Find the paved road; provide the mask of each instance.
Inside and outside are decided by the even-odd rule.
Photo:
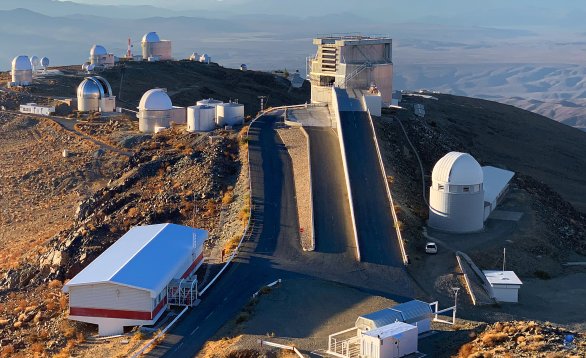
[[[341,228],[350,209],[334,208],[335,218],[320,225],[320,240],[334,244],[337,249],[323,248],[324,252],[303,252],[299,240],[296,204],[291,159],[272,126],[278,117],[266,116],[257,120],[250,130],[249,143],[252,189],[253,213],[253,231],[250,239],[244,245],[236,260],[202,298],[202,303],[188,312],[168,333],[162,343],[149,353],[148,357],[193,357],[210,338],[227,322],[235,316],[259,288],[280,278],[284,280],[295,278],[326,280],[352,286],[373,294],[382,295],[400,301],[416,295],[411,279],[407,276],[403,267],[399,268],[358,262],[348,252],[348,236]],[[340,171],[339,164],[322,164],[324,170],[318,175],[327,183],[340,186],[338,181],[325,177]],[[318,147],[313,149],[329,149],[337,138],[332,131],[333,135],[318,133]],[[337,195],[346,190],[323,187],[324,193]],[[335,207],[342,202],[336,195],[329,198],[329,206]],[[332,154],[328,154],[324,157],[331,161]]]
[[[252,199],[255,206],[253,235],[249,241],[245,243],[236,261],[204,296],[201,304],[192,310],[174,327],[161,344],[147,355],[151,357],[193,357],[217,330],[237,314],[259,288],[280,278],[296,277],[296,273],[283,271],[272,262],[275,257],[282,256],[294,257],[295,253],[300,251],[298,236],[297,213],[294,199],[294,186],[290,160],[284,147],[271,127],[277,117],[263,117],[251,128],[249,141],[252,185],[253,189]]]
[[[316,251],[324,253],[343,253],[356,260],[356,245],[352,228],[348,195],[338,137],[334,130],[329,127],[304,127],[309,137],[311,165],[312,171],[311,176],[313,196],[314,223],[316,243]]]
[[[341,111],[340,115],[351,189],[354,203],[354,211],[362,261],[372,263],[399,267],[403,266],[397,238],[391,214],[389,202],[384,181],[384,176],[381,170],[374,141],[374,136],[367,112],[349,111]]]

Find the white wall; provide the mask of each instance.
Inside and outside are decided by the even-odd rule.
[[[148,291],[144,290],[140,290],[110,283],[101,283],[88,285],[70,287],[70,307],[93,308],[116,309],[120,310],[141,311],[149,312],[153,310],[153,302]]]

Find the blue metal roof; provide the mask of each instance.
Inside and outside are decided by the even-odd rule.
[[[403,317],[403,321],[408,321],[416,319],[421,319],[429,317],[432,312],[431,306],[427,303],[422,301],[417,300],[413,300],[395,306],[390,309],[395,310],[401,313]]]
[[[398,321],[403,321],[403,318],[400,312],[390,309],[385,309],[361,316],[356,320],[355,326],[364,330],[367,326],[371,330],[391,324]]]
[[[400,322],[415,321],[431,317],[432,310],[429,303],[417,300],[413,300],[392,307],[361,316],[356,320],[355,327],[362,329],[367,329],[371,330],[386,326],[398,321]]]
[[[197,246],[195,250],[198,256],[202,251],[204,242],[208,236],[208,231],[174,224],[155,224],[157,225],[140,226],[132,228],[64,286],[64,292],[68,292],[68,287],[108,282],[149,291],[152,297],[158,295],[172,279],[181,274],[186,264],[192,263],[193,237],[195,233],[197,240]]]

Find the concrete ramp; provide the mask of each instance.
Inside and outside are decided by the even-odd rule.
[[[338,133],[349,194],[351,210],[360,261],[391,266],[403,266],[403,261],[395,228],[385,181],[385,176],[380,165],[371,118],[368,113],[362,110],[361,100],[349,96],[347,91],[337,88],[333,89],[333,106],[337,109],[336,116]]]

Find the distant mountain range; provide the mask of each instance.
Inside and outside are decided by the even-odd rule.
[[[313,1],[307,0],[275,6],[272,0],[244,0],[237,2],[209,2],[200,10],[179,11],[149,6],[109,5],[89,5],[66,1],[40,0],[1,0],[0,5],[0,70],[8,70],[13,57],[20,54],[48,56],[53,64],[80,64],[87,60],[92,44],[100,44],[119,57],[126,53],[127,39],[132,38],[135,54],[140,52],[140,39],[145,32],[157,31],[162,38],[172,40],[174,57],[186,58],[193,52],[208,53],[214,61],[228,67],[236,67],[243,63],[252,69],[268,70],[282,68],[304,72],[306,57],[315,51],[311,38],[318,34],[353,32],[387,34],[394,38],[395,87],[399,89],[427,88],[444,92],[495,100],[529,109],[575,127],[585,128],[586,83],[582,79],[586,74],[586,44],[584,26],[575,19],[582,13],[575,0],[568,0],[565,7],[550,12],[549,19],[538,26],[538,20],[547,17],[541,0],[533,1],[530,7],[525,0],[506,3],[513,7],[528,6],[522,20],[515,24],[509,13],[501,11],[501,18],[495,19],[504,2],[497,0],[486,5],[481,15],[494,20],[499,27],[479,26],[469,19],[478,19],[477,24],[485,25],[487,21],[472,13],[456,21],[448,10],[441,9],[432,14],[422,4],[435,9],[428,0],[415,4],[390,6],[382,0],[369,3],[371,7],[352,12],[348,3],[335,0],[325,0],[312,7]],[[306,11],[311,7],[321,11]]]

